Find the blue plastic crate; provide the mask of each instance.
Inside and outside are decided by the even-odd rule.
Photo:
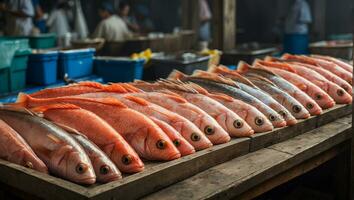
[[[59,62],[58,69],[59,79],[63,78],[65,74],[68,74],[69,79],[70,78],[78,78],[91,75],[93,72],[93,60],[95,52],[95,49],[90,48],[90,49],[71,50],[65,51],[61,51],[59,54]]]
[[[143,67],[145,60],[143,59],[134,60],[129,58],[123,57],[96,57],[95,60],[95,71],[98,76],[102,77],[105,82],[130,82],[134,80],[135,79],[141,79],[143,74]]]
[[[56,51],[50,51],[52,52],[41,53],[31,54],[29,57],[28,67],[27,74],[27,82],[31,84],[48,85],[52,84],[57,82],[57,68],[58,52]]]

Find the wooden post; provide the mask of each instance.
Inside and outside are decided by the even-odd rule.
[[[223,50],[231,50],[235,48],[236,42],[236,0],[212,0],[212,11],[213,15],[212,22],[212,47]]]
[[[181,0],[181,15],[182,29],[191,30],[197,32],[199,28],[199,1],[197,0]]]
[[[326,14],[326,1],[314,1],[313,8],[312,17],[313,15],[313,23],[312,27],[313,31],[313,36],[315,40],[324,40],[326,35],[326,28],[325,24]]]

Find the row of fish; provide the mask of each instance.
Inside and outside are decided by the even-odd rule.
[[[186,75],[178,71],[173,71],[167,80],[162,79],[152,83],[137,81],[130,83],[116,83],[105,85],[93,82],[83,82],[62,87],[46,89],[30,95],[20,93],[17,102],[0,107],[0,157],[14,163],[45,173],[50,173],[80,184],[92,184],[97,181],[105,183],[123,178],[121,173],[136,173],[144,170],[144,160],[166,161],[176,159],[216,145],[229,142],[232,137],[246,137],[256,133],[270,131],[276,128],[295,125],[299,119],[305,119],[313,115],[320,115],[324,109],[330,108],[336,104],[350,104],[352,100],[352,67],[341,60],[324,56],[302,56],[286,54],[281,58],[267,57],[263,60],[257,60],[251,65],[240,61],[238,70],[231,70],[223,66],[214,66],[205,71],[196,70],[192,75]]]

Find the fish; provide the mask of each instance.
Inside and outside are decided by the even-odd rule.
[[[286,70],[295,73],[311,82],[316,85],[320,88],[322,89],[334,99],[336,103],[343,104],[349,104],[352,102],[352,98],[350,94],[349,94],[342,88],[336,84],[328,80],[320,74],[313,70],[300,65],[275,62],[263,61],[259,61],[260,64],[263,64],[267,66]],[[269,57],[268,60],[270,59]]]
[[[156,86],[150,85],[150,87],[154,87],[154,91],[158,88],[163,91],[163,89],[168,89],[167,94],[177,95],[182,97],[190,103],[196,106],[200,109],[204,111],[207,115],[212,117],[219,125],[219,126],[214,125],[214,128],[219,127],[224,130],[223,135],[228,134],[235,137],[243,137],[252,135],[254,132],[250,126],[240,117],[236,114],[218,102],[210,98],[205,95],[200,93],[195,90],[189,85],[181,83],[175,83],[165,80],[164,81],[160,81],[154,84]],[[155,101],[160,101],[168,107],[168,102],[163,103],[165,98],[158,100],[156,95],[155,97]],[[204,131],[207,135],[211,135],[208,132],[214,133],[214,131],[208,131],[206,128]],[[187,109],[185,112],[192,110],[186,107],[182,109]],[[149,86],[145,84],[145,90]],[[180,108],[176,107],[174,108],[178,110]]]
[[[286,92],[297,100],[308,110],[311,115],[319,115],[323,112],[320,106],[310,97],[304,92],[286,80],[270,71],[264,68],[259,67],[255,68],[242,61],[240,61],[238,65],[238,67],[237,71],[241,74],[248,76],[260,76],[268,79],[273,83],[276,85],[281,89]]]
[[[306,67],[315,71],[320,74],[328,80],[338,85],[342,88],[349,94],[352,96],[353,92],[352,86],[347,82],[338,76],[325,69],[308,64],[297,62],[289,62],[289,64],[294,64]]]
[[[129,106],[133,107],[140,112],[144,113],[148,115],[164,121],[171,125],[174,129],[182,135],[184,139],[196,149],[194,150],[202,150],[210,147],[213,145],[207,137],[202,133],[199,130],[194,124],[185,118],[163,107],[150,102],[145,99],[138,96],[133,96],[133,93],[120,93],[115,89],[111,85],[106,92],[98,92],[89,94],[85,94],[81,96],[88,96],[96,98],[105,96],[109,96],[113,98],[121,99],[122,97],[129,98],[129,100],[134,100],[130,96],[136,97],[133,102],[126,102]],[[138,97],[146,101],[139,101]],[[111,92],[113,91],[118,92],[118,93]],[[114,85],[115,88],[118,85]]]
[[[120,172],[115,165],[108,157],[104,152],[100,150],[98,146],[97,146],[93,143],[85,136],[81,134],[78,134],[74,133],[70,135],[82,146],[89,157],[93,166],[95,173],[97,177],[97,181],[102,183],[106,183],[122,179],[122,176]]]
[[[181,129],[181,124],[185,123],[186,119],[174,113],[159,106],[146,101],[140,98],[128,95],[124,93],[123,94],[107,92],[98,92],[94,93],[89,93],[81,95],[79,97],[92,98],[105,98],[109,97],[117,99],[123,103],[130,108],[144,114],[152,119],[169,137],[175,145],[181,154],[183,156],[191,154],[195,152],[195,148],[199,150],[211,147],[212,144],[210,142],[202,133],[195,133],[200,137],[198,141],[194,141],[192,134],[185,134]],[[172,126],[179,130],[184,134],[185,138],[176,130]]]
[[[125,140],[132,146],[139,156],[148,160],[153,160],[166,161],[180,158],[181,155],[170,139],[166,135],[153,121],[144,115],[134,110],[130,109],[125,105],[116,99],[112,98],[97,99],[76,97],[71,96],[69,97],[62,97],[46,99],[38,99],[22,93],[20,93],[18,99],[17,104],[28,108],[51,104],[56,104],[60,103],[73,104],[90,111],[94,113],[110,124],[118,133],[122,135]]]
[[[339,59],[332,57],[328,56],[318,55],[313,54],[313,55],[310,56],[315,58],[324,60],[335,63],[337,65],[342,68],[351,73],[353,73],[353,66],[348,63],[345,62]]]
[[[264,66],[266,65],[261,65],[259,61],[258,63],[257,61],[256,66],[266,67],[264,68],[268,69],[274,73],[275,73],[287,80],[296,86],[303,91],[307,93],[310,97],[316,101],[316,102],[321,108],[326,109],[333,107],[335,105],[335,101],[324,91],[320,88],[311,82],[295,73],[290,72],[282,69],[272,67]]]
[[[4,159],[12,163],[14,163],[43,173],[48,174],[48,169],[44,163],[38,157],[24,139],[11,127],[2,120],[0,118],[0,158]]]
[[[305,56],[292,55],[288,54],[284,54],[281,58],[285,60],[290,60],[295,61],[293,60],[300,62],[323,68],[335,74],[346,81],[350,84],[352,85],[352,73],[351,73],[340,67],[336,64],[332,62],[311,57]]]
[[[71,104],[59,104],[55,103],[53,104],[44,104],[44,105],[32,108],[31,111],[41,114],[45,118],[58,124],[64,125],[76,130],[85,136],[102,150],[118,168],[121,172],[128,173],[136,173],[144,170],[144,165],[136,152],[114,128],[101,118],[94,113],[90,111],[83,109],[78,106]]]
[[[189,77],[178,71],[175,70],[170,74],[169,79],[171,79],[192,82],[204,88],[209,92],[214,93],[222,93],[227,94],[232,97],[240,100],[250,104],[255,107],[265,115],[270,120],[274,127],[282,127],[286,126],[286,122],[284,120],[279,114],[259,100],[251,95],[243,91],[231,80],[224,79],[220,77],[217,81],[217,79],[210,79],[195,77]]]
[[[205,95],[200,92],[201,91],[199,88],[198,93],[192,92],[187,92],[179,90],[175,90],[173,91],[185,98],[189,102],[197,106],[206,112],[216,120],[223,129],[227,131],[231,136],[236,137],[246,137],[254,134],[254,130],[240,117],[235,113],[217,101]],[[179,83],[182,86],[191,88],[196,90],[196,87],[189,84]],[[173,87],[173,85],[178,86],[178,84],[178,83],[165,82]]]
[[[270,95],[281,104],[297,119],[306,119],[310,117],[310,114],[303,105],[299,102],[293,97],[279,88],[269,80],[265,78],[261,77],[251,76],[252,77],[247,77],[250,81],[262,90]]]
[[[50,173],[79,184],[92,184],[96,182],[96,176],[90,160],[84,150],[77,141],[74,140],[67,132],[50,122],[38,116],[23,112],[17,111],[14,109],[9,110],[7,109],[0,109],[0,118],[13,128],[16,132],[20,134],[36,154],[45,164],[48,168]]]
[[[288,110],[269,95],[263,91],[246,78],[241,76],[240,74],[235,71],[229,70],[227,67],[223,66],[218,66],[220,67],[213,66],[215,67],[210,67],[208,71],[213,73],[222,75],[223,76],[231,79],[235,81],[242,90],[255,97],[260,100],[274,110],[280,114],[286,122],[288,126],[296,125],[297,121],[295,118]],[[201,73],[201,71],[197,71],[197,73]],[[204,75],[208,75],[206,74],[204,73]]]
[[[86,81],[85,82],[81,82],[61,87],[54,88],[50,88],[39,91],[32,94],[29,96],[36,98],[54,98],[59,97],[76,95],[91,92],[99,91],[103,86],[102,84],[96,82],[92,82]]]

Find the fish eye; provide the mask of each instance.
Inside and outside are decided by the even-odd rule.
[[[344,95],[344,91],[342,89],[338,89],[337,92],[338,97],[339,96],[343,96]]]
[[[32,169],[33,169],[33,165],[32,162],[28,161],[27,161],[24,166],[27,168]]]
[[[126,165],[127,165],[131,164],[132,160],[132,156],[130,155],[123,155],[121,161],[122,159],[122,163]]]
[[[270,122],[271,121],[275,121],[276,119],[276,117],[274,115],[270,114],[269,117]]]
[[[105,175],[109,173],[110,169],[110,167],[106,165],[102,165],[104,166],[101,166],[100,171],[101,174]]]
[[[191,136],[191,140],[194,141],[198,141],[202,138],[198,135],[200,134],[194,133],[192,133]]]
[[[239,128],[243,127],[243,122],[240,120],[235,120],[233,124],[233,125],[235,128]]]
[[[179,139],[175,139],[173,142],[176,147],[179,147],[181,143]]]
[[[322,95],[320,94],[316,94],[315,96],[316,100],[321,100],[322,99]]]
[[[76,171],[78,174],[82,174],[86,172],[88,168],[86,168],[88,167],[84,164],[81,163],[76,166]]]
[[[285,111],[282,110],[278,112],[284,119],[287,115]]]
[[[306,106],[306,108],[311,109],[315,106],[311,103],[307,103]]]
[[[256,125],[260,126],[264,124],[264,120],[262,118],[258,117],[256,117],[255,122]]]
[[[210,126],[206,126],[204,130],[204,133],[208,135],[210,135],[214,134],[215,130]]]
[[[295,113],[299,113],[301,111],[301,107],[297,105],[294,105],[292,108],[293,112]]]
[[[156,144],[156,147],[159,149],[165,149],[166,147],[166,141],[162,140],[158,140]]]

